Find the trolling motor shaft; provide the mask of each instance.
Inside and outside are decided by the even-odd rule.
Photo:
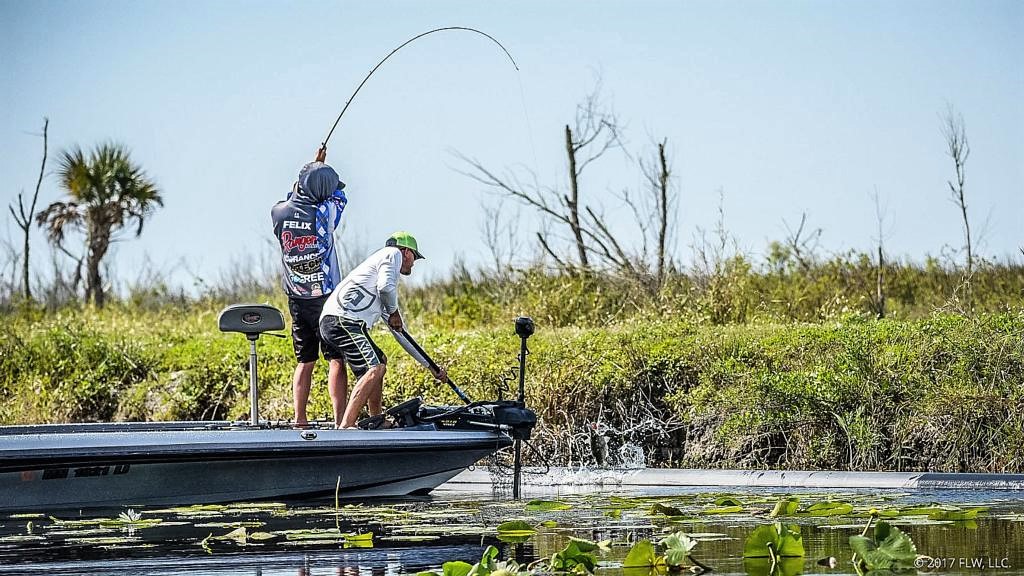
[[[522,438],[516,438],[514,452],[513,498],[519,499],[521,495],[522,453],[522,441],[528,439],[531,431],[536,422],[536,417],[534,413],[525,409],[525,379],[526,357],[529,353],[527,346],[527,339],[534,334],[535,327],[531,318],[522,316],[515,319],[515,330],[521,341],[521,345],[519,357],[520,364],[519,369],[519,391],[517,401],[519,410],[528,412],[533,421],[526,431],[526,435]]]

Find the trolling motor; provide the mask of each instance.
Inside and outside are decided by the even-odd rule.
[[[526,357],[529,353],[527,346],[527,339],[534,333],[535,327],[531,317],[516,317],[515,326],[516,333],[521,339],[519,375],[519,391],[517,402],[519,410],[525,410],[525,379]],[[522,466],[521,450],[522,440],[528,439],[529,435],[524,438],[515,440],[514,453],[513,498],[520,499]],[[530,414],[535,425],[536,417],[531,410]]]
[[[257,361],[257,355],[256,342],[262,334],[272,331],[284,329],[285,325],[282,313],[277,309],[269,305],[251,304],[235,304],[227,307],[221,311],[218,320],[219,329],[223,332],[236,332],[244,334],[250,343],[249,371],[250,375],[250,426],[256,427],[260,426],[259,415]],[[286,338],[282,334],[267,334],[276,337]]]
[[[504,432],[518,444],[522,440],[529,440],[537,421],[536,414],[525,406],[524,378],[525,372],[526,340],[534,331],[533,321],[525,316],[516,319],[516,332],[522,340],[520,355],[520,380],[517,400],[485,400],[473,401],[449,379],[446,383],[466,405],[460,406],[433,406],[424,404],[422,398],[416,397],[396,405],[379,415],[365,418],[357,422],[358,427],[364,429],[376,429],[386,427],[389,422],[392,427],[405,428],[427,427],[439,430],[473,430],[488,429]],[[438,364],[403,330],[403,335],[435,371]]]

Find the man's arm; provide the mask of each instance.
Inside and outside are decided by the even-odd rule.
[[[401,328],[400,315],[397,314],[399,306],[397,287],[402,258],[400,250],[394,249],[387,257],[383,258],[378,268],[377,283],[376,288],[381,300],[383,314],[391,327],[397,329]],[[392,316],[397,316],[397,326],[393,323]]]

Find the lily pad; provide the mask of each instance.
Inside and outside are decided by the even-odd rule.
[[[853,511],[853,506],[847,502],[831,501],[826,501],[813,504],[796,515],[803,516],[823,517],[832,516],[840,516],[848,514]]]
[[[564,548],[553,555],[548,563],[548,569],[553,572],[572,572],[579,573],[581,570],[592,574],[596,566],[596,559],[592,554],[581,549],[581,541],[576,539],[571,539]]]
[[[623,569],[634,568],[642,568],[657,567],[664,564],[664,559],[656,554],[654,545],[648,540],[642,540],[633,545],[623,562]]]
[[[650,513],[653,515],[662,514],[668,516],[684,516],[684,513],[678,508],[660,503],[656,503],[651,506]]]
[[[472,565],[466,562],[458,561],[447,562],[442,565],[443,576],[468,576],[473,567]]]
[[[219,522],[197,523],[193,525],[198,528],[237,528],[241,527],[250,528],[256,528],[264,526],[265,522],[251,521],[246,522]]]
[[[42,541],[46,539],[44,536],[34,535],[9,535],[0,537],[0,543],[16,543],[23,542]]]
[[[405,535],[401,536],[385,536],[378,538],[383,541],[407,542],[411,543],[422,542],[429,542],[439,540],[441,536],[431,535]]]
[[[934,520],[941,520],[958,521],[973,520],[977,518],[979,514],[988,510],[986,507],[974,507],[976,508],[948,510],[939,510],[928,515],[928,518]]]
[[[525,505],[525,510],[529,512],[539,512],[560,511],[572,509],[570,505],[564,502],[547,500],[532,500]]]
[[[572,537],[570,538],[570,542],[574,543],[579,551],[585,553],[593,552],[598,550],[607,551],[610,549],[611,540],[595,541]]]
[[[795,497],[790,497],[781,499],[776,503],[769,515],[769,517],[789,516],[793,515],[797,512],[799,505],[799,498]]]
[[[64,541],[74,544],[94,545],[99,546],[120,545],[137,542],[139,541],[136,537],[125,536],[121,537],[95,537],[69,538]]]
[[[515,537],[520,536],[531,536],[536,533],[536,529],[528,522],[521,520],[514,520],[503,523],[496,528],[499,535]]]
[[[873,537],[856,535],[849,538],[849,544],[859,559],[860,563],[868,570],[896,570],[913,568],[917,555],[916,547],[910,537],[898,529],[881,520],[875,527]]]
[[[741,513],[745,510],[742,506],[734,505],[733,506],[729,506],[710,508],[702,510],[699,513],[703,515],[713,515],[730,514]]]
[[[794,524],[777,523],[759,526],[750,534],[745,542],[743,553],[744,558],[798,557],[803,557],[805,553],[799,526]]]
[[[326,539],[322,540],[312,539],[304,539],[302,540],[298,540],[284,541],[279,544],[283,546],[296,547],[302,546],[305,547],[314,547],[337,546],[340,541],[333,539]]]

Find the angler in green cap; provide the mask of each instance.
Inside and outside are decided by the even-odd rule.
[[[370,256],[348,274],[330,296],[324,305],[320,318],[320,332],[325,342],[343,354],[357,379],[339,428],[353,428],[363,406],[367,406],[370,416],[382,414],[382,390],[387,360],[385,355],[370,337],[369,331],[378,320],[384,320],[398,342],[408,353],[442,382],[448,381],[444,368],[430,368],[430,362],[406,339],[404,323],[399,309],[398,286],[399,275],[409,276],[416,261],[425,257],[419,252],[416,239],[407,232],[396,232],[387,239],[384,247]]]

